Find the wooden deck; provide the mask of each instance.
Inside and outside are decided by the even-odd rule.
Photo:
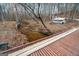
[[[79,56],[79,30],[76,31],[65,37],[60,40],[57,41],[39,50],[35,51],[35,52],[30,54],[29,56]]]

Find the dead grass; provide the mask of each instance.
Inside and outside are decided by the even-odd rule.
[[[30,42],[37,40],[41,38],[46,37],[46,35],[44,35],[38,32],[28,32],[26,35],[28,39],[29,43]]]
[[[0,42],[5,41],[9,43],[9,46],[11,49],[12,47],[18,46],[23,44],[28,43],[39,39],[47,36],[38,32],[41,27],[41,29],[44,29],[44,27],[42,26],[42,24],[40,23],[39,24],[36,24],[34,21],[29,21],[30,24],[29,25],[26,25],[26,23],[23,24],[23,26],[21,27],[21,29],[19,29],[19,31],[16,30],[16,24],[15,21],[6,21],[5,24],[2,24],[2,22],[0,22]],[[49,22],[45,22],[46,26],[48,27],[48,29],[50,29],[51,32],[56,33],[61,31],[66,30],[73,27],[76,26],[76,23],[74,22],[73,23],[67,23],[67,24],[54,24],[53,23],[51,24]],[[20,32],[22,32],[20,33]],[[19,31],[20,31],[20,32]]]
[[[43,31],[46,31],[44,27],[43,27],[41,23],[38,24],[34,23],[35,22],[30,20],[29,22],[31,22],[29,24],[21,27],[20,32],[25,35],[27,36],[29,42],[31,42],[37,40],[46,36],[47,35],[45,35],[41,33],[39,33],[41,28]],[[55,33],[65,31],[63,30],[67,30],[77,25],[76,24],[75,22],[63,24],[52,24],[54,23],[50,24],[49,22],[45,22],[45,23],[47,27],[51,32],[55,34]]]
[[[16,33],[12,39],[8,41],[9,43],[10,48],[18,46],[23,44],[28,43],[26,36],[18,32],[16,32]]]
[[[27,43],[27,38],[25,37],[26,36],[20,33],[16,30],[16,25],[15,21],[5,21],[4,24],[1,22],[0,23],[0,42],[8,42],[9,43],[9,47],[14,47],[22,44]]]

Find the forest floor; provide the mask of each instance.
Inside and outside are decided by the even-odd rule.
[[[28,35],[26,38],[26,35],[20,33],[16,28],[16,22],[14,21],[5,21],[4,24],[1,22],[0,23],[0,42],[8,42],[9,44],[9,45],[10,48],[15,47],[26,43],[30,43],[28,41]],[[54,24],[49,22],[45,22],[46,26],[50,29],[50,31],[54,32],[55,34],[59,32],[65,31],[76,26],[76,22],[72,22],[64,24]],[[43,36],[46,37],[43,35],[39,34],[39,35],[42,39]],[[33,21],[31,21],[30,22],[33,26]],[[39,36],[36,34],[36,35],[34,34],[35,36]],[[33,34],[30,35],[32,36]],[[38,26],[37,25],[37,27],[38,27]]]

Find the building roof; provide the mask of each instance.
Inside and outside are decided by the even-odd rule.
[[[54,20],[65,20],[65,18],[57,17],[58,18],[54,18]]]

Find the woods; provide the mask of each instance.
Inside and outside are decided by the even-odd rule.
[[[51,35],[53,35],[53,36],[57,34],[61,33],[67,30],[77,26],[77,21],[75,21],[75,19],[79,19],[79,4],[71,3],[72,4],[68,3],[6,3],[2,4],[1,2],[0,7],[0,34],[1,32],[0,37],[1,40],[0,41],[7,41],[9,43],[9,47],[12,48],[15,46],[16,46],[32,42],[40,40],[42,38],[47,37]],[[56,24],[51,21],[55,18],[59,18],[57,17],[64,18],[66,19],[64,20],[68,21],[64,24],[58,24],[60,23]]]

